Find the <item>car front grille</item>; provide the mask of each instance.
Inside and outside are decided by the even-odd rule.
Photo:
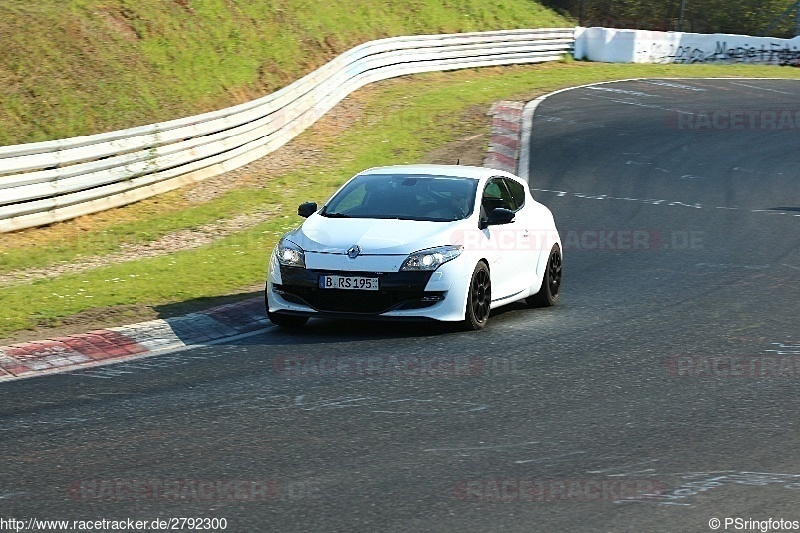
[[[428,272],[401,272],[383,273],[315,271],[295,268],[282,267],[281,271],[284,284],[274,286],[274,291],[290,302],[306,305],[318,311],[367,314],[380,314],[392,310],[419,309],[431,306],[444,299],[444,292],[423,291],[432,273]],[[327,274],[355,275],[379,278],[380,291],[363,290],[321,289],[318,285],[319,276]]]
[[[350,313],[379,314],[392,310],[413,309],[419,309],[431,306],[443,299],[443,293],[437,292],[411,291],[394,291],[390,290],[372,291],[325,289],[286,285],[275,285],[274,290],[288,301],[307,305],[319,311]]]

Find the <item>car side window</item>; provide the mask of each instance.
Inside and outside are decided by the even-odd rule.
[[[482,209],[482,215],[487,217],[495,208],[505,208],[513,211],[516,210],[515,202],[504,181],[502,178],[492,178],[487,184],[484,190],[481,203]]]
[[[524,186],[517,181],[509,178],[505,178],[504,181],[508,188],[513,199],[514,207],[512,210],[516,211],[517,210],[524,206],[525,201],[525,197]]]

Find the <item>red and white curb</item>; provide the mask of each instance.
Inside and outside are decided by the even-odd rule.
[[[205,311],[167,319],[159,319],[121,327],[116,327],[46,340],[22,343],[0,347],[0,381],[106,364],[110,362],[143,357],[159,352],[174,351],[188,346],[206,344],[262,330],[268,325],[263,298],[256,298],[212,308]]]
[[[520,136],[524,102],[500,101],[493,104],[487,114],[492,116],[492,127],[488,150],[482,166],[486,167],[516,173],[520,144]]]

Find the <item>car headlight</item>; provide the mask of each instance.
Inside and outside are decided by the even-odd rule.
[[[305,268],[305,262],[304,251],[296,244],[286,238],[282,238],[277,245],[275,253],[278,260],[281,265],[285,266]]]
[[[404,262],[400,270],[403,271],[433,271],[443,264],[459,256],[463,250],[463,246],[444,246],[433,248],[412,253],[408,257]]]

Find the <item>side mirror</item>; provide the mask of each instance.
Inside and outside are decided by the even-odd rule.
[[[497,208],[492,210],[488,217],[488,219],[485,223],[486,226],[507,224],[513,222],[515,218],[515,214],[513,211],[503,208]]]
[[[301,204],[298,208],[298,215],[303,216],[301,217],[307,218],[311,215],[317,211],[317,206],[316,202],[306,202]]]

